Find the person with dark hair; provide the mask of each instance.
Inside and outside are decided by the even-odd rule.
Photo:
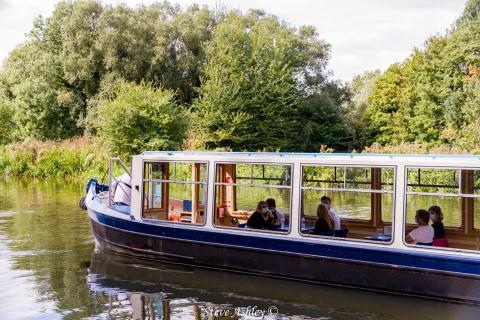
[[[433,227],[429,225],[430,216],[429,212],[423,209],[416,210],[415,220],[419,226],[408,234],[405,239],[408,244],[432,245],[434,235],[434,231]]]
[[[429,208],[428,211],[430,215],[430,219],[432,220],[432,226],[434,230],[433,246],[442,247],[448,247],[449,245],[446,236],[446,232],[442,221],[444,217],[442,210],[439,206],[434,205]]]
[[[318,235],[322,235],[333,236],[334,234],[334,222],[329,213],[328,214],[328,210],[323,204],[319,204],[317,208],[317,217],[313,234]]]
[[[273,221],[273,216],[272,212],[268,208],[267,201],[259,201],[256,209],[247,221],[247,227],[254,229],[268,229],[272,227]]]
[[[278,211],[276,207],[276,203],[275,199],[269,197],[266,201],[268,208],[272,213],[273,217],[273,222],[272,224],[274,228],[280,228],[284,226],[285,220],[284,213],[280,211]]]
[[[336,212],[331,206],[331,202],[332,202],[331,198],[325,195],[321,197],[321,204],[323,204],[326,208],[328,211],[328,212],[334,223],[334,230],[341,230],[341,226],[340,219]]]

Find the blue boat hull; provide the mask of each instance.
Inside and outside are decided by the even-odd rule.
[[[386,250],[374,250],[306,243],[282,239],[270,239],[259,237],[249,237],[224,233],[162,226],[140,222],[121,219],[95,212],[91,222],[97,245],[102,249],[116,253],[134,256],[141,258],[239,272],[330,284],[440,299],[445,299],[480,304],[480,286],[479,267],[476,261],[458,260],[453,259],[447,260],[435,257],[408,255]]]

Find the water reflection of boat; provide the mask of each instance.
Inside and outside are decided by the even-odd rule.
[[[293,319],[325,316],[347,318],[371,318],[420,319],[428,318],[443,319],[474,319],[479,311],[478,307],[444,303],[409,297],[399,298],[393,295],[304,283],[294,281],[239,274],[193,267],[154,262],[111,254],[97,249],[92,256],[88,279],[92,291],[108,294],[110,298],[110,309],[116,309],[116,313],[125,308],[130,309],[130,314],[143,315],[143,319],[155,319],[145,316],[155,314],[164,319],[169,319],[169,315],[187,314],[191,317],[199,317],[206,314],[209,307],[219,310],[243,308],[255,306],[263,311],[272,306],[277,306],[279,314],[292,316]]]
[[[475,226],[480,186],[480,167],[477,156],[431,156],[312,154],[148,152],[132,158],[131,182],[122,185],[131,191],[131,204],[112,203],[112,192],[116,195],[122,184],[118,180],[116,190],[112,190],[112,173],[108,187],[94,181],[89,184],[86,204],[97,246],[109,251],[149,259],[223,270],[324,283],[433,298],[480,303],[480,228]],[[449,198],[461,204],[460,226],[446,226],[450,248],[432,246],[433,232],[430,241],[416,241],[405,236],[416,226],[407,220],[410,200],[425,196]],[[318,198],[327,194],[332,197],[346,193],[367,195],[370,199],[370,216],[366,219],[342,219],[342,225],[326,232],[313,232],[315,221],[304,205],[307,194]],[[269,222],[259,228],[245,223],[253,214],[252,208],[238,208],[237,195],[247,189],[258,201],[280,189],[289,199],[278,206],[282,211],[258,207],[256,217]],[[182,192],[178,192],[180,186],[187,186]],[[384,214],[390,210],[390,219]]]

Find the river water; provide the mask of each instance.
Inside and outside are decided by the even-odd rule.
[[[341,288],[259,277],[249,276],[141,261],[117,256],[94,250],[94,243],[86,213],[78,208],[77,203],[83,192],[83,186],[54,180],[43,181],[0,179],[0,319],[232,319],[272,319],[477,319],[480,312],[478,307]]]

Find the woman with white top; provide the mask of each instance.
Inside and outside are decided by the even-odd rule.
[[[431,245],[433,244],[434,231],[433,227],[429,225],[430,216],[429,212],[423,209],[419,209],[416,213],[415,219],[419,227],[413,230],[407,235],[405,240],[408,244]]]

